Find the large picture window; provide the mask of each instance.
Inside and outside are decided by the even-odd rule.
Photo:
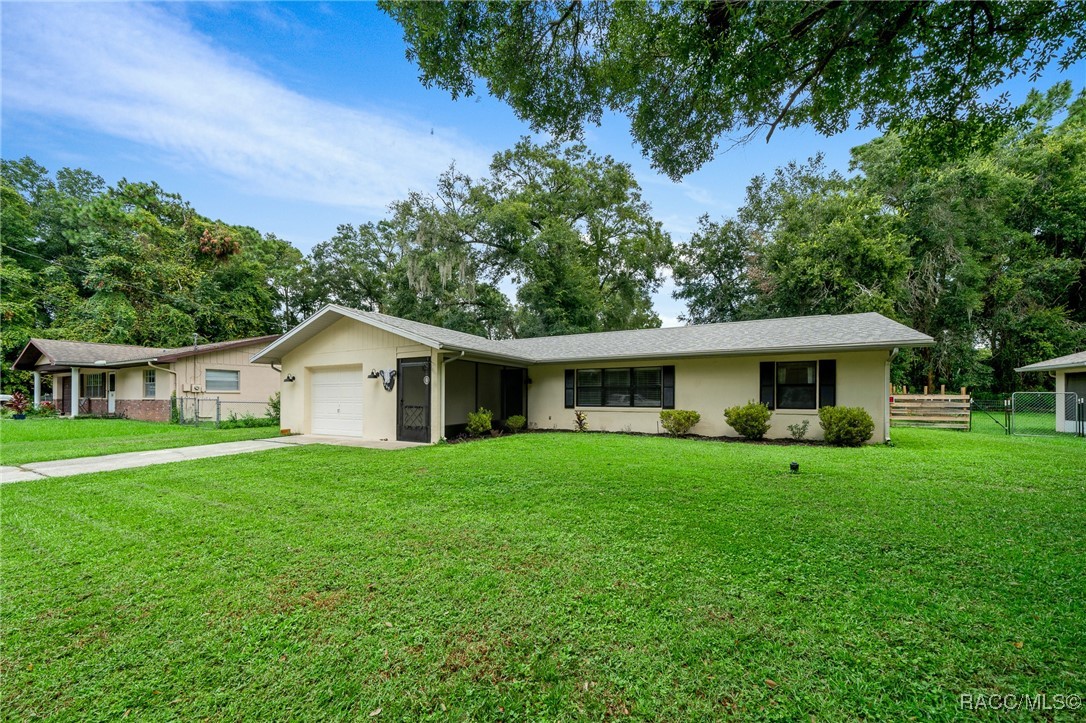
[[[209,369],[205,371],[205,391],[240,391],[240,371],[234,370],[221,370]]]
[[[585,369],[576,370],[576,406],[596,407],[662,407],[662,367],[640,367],[634,368]]]
[[[94,374],[85,374],[81,376],[81,381],[83,388],[82,397],[87,398],[105,398],[105,373],[96,373]]]

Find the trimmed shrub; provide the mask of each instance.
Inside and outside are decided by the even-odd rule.
[[[509,429],[511,431],[515,433],[523,429],[526,425],[526,418],[521,415],[511,415],[506,421],[506,425]]]
[[[691,428],[700,422],[700,413],[690,410],[661,410],[660,417],[661,426],[670,434],[674,436],[682,436],[688,434]]]
[[[587,414],[584,412],[579,410],[574,413],[575,432],[584,432],[588,431],[588,421]]]
[[[787,427],[793,439],[797,441],[801,441],[805,439],[809,428],[809,420],[806,419],[799,423],[788,425]]]
[[[825,442],[835,446],[860,446],[872,437],[874,430],[874,423],[869,413],[861,407],[823,407],[819,412],[820,425],[824,431]]]
[[[493,416],[491,411],[484,408],[480,407],[478,411],[468,413],[467,433],[472,436],[479,436],[487,434],[491,431],[493,423]]]
[[[745,438],[752,440],[762,439],[770,427],[770,421],[772,413],[765,404],[752,401],[744,405],[731,407],[725,410],[724,414],[727,422],[735,431]]]

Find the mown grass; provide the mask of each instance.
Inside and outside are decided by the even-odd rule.
[[[316,446],[3,487],[3,710],[6,717],[197,719],[564,720],[624,717],[664,720],[943,720],[972,717],[959,708],[959,693],[1082,693],[1086,655],[1086,497],[1082,443],[900,428],[893,448],[784,447],[607,435],[539,434],[391,452]]]
[[[268,428],[218,429],[120,419],[78,418],[54,418],[0,419],[0,464],[9,465],[129,452],[134,452],[277,436],[277,430]]]

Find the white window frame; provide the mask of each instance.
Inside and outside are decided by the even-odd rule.
[[[206,369],[204,377],[204,390],[208,392],[240,392],[240,370],[220,369]],[[212,373],[233,374],[236,381],[232,387],[218,386],[221,382],[216,382],[213,384],[209,376]]]
[[[81,375],[83,390],[82,398],[103,399],[106,397],[106,383],[104,371],[97,373],[87,373]],[[94,382],[93,388],[92,381]]]
[[[143,371],[143,394],[144,398],[152,399],[157,396],[157,370],[151,369],[147,369]]]

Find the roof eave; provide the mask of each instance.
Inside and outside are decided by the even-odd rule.
[[[752,348],[728,350],[704,350],[681,352],[656,352],[637,354],[619,354],[602,356],[598,355],[548,358],[535,361],[534,364],[551,364],[574,363],[602,360],[660,359],[732,356],[746,356],[853,351],[891,350],[895,348],[910,348],[930,346],[934,344],[934,339],[929,341],[917,340],[881,341],[864,344],[795,346],[764,348]]]
[[[282,362],[282,355],[287,352],[272,353],[285,346],[295,338],[305,329],[309,327],[328,314],[334,313],[343,318],[349,318],[359,322],[369,324],[386,332],[410,339],[418,343],[437,349],[444,349],[441,343],[429,338],[403,330],[373,318],[358,315],[362,313],[336,304],[328,304],[250,358],[251,363],[270,364],[277,364]],[[290,347],[285,351],[289,352],[294,347]]]
[[[1032,372],[1055,371],[1078,368],[1086,368],[1086,362],[1073,362],[1055,365],[1029,365],[1015,369],[1016,372],[1025,373]]]

